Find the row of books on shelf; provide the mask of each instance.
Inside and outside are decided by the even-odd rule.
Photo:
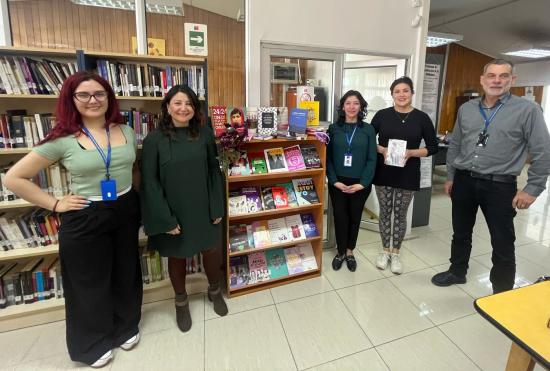
[[[230,167],[230,176],[271,173],[294,171],[309,169],[321,168],[321,161],[315,146],[311,145],[300,146],[299,144],[285,148],[279,147],[266,149],[262,152],[254,152],[240,151],[239,157]]]
[[[168,257],[164,257],[160,256],[159,252],[155,250],[150,250],[144,249],[141,255],[141,259],[140,261],[142,273],[142,280],[144,284],[147,284],[164,280],[169,279],[168,262]],[[190,258],[186,258],[186,273],[188,274],[199,273],[203,271],[202,264],[202,259],[200,253]]]
[[[277,184],[270,186],[252,186],[230,191],[228,200],[230,216],[252,213],[264,210],[270,210],[309,205],[319,203],[319,198],[312,178],[305,178],[301,179],[294,179],[290,182]]]
[[[69,172],[62,166],[58,163],[54,163],[44,169],[40,170],[36,176],[31,179],[31,181],[40,187],[45,192],[55,197],[61,197],[69,193],[70,187],[70,181],[71,177]],[[0,201],[13,201],[20,198],[5,186],[5,177],[7,172],[12,165],[11,164],[4,167],[0,168]]]
[[[244,132],[244,127],[257,129],[255,139],[268,139],[273,136],[285,136],[289,135],[302,137],[306,135],[308,131],[308,127],[315,127],[319,125],[319,101],[300,101],[299,107],[288,109],[288,107],[241,107],[217,105],[211,106],[209,108],[215,135],[218,137],[224,134],[230,126],[240,132]]]
[[[245,255],[230,257],[230,269],[229,282],[230,289],[236,289],[259,283],[268,281],[317,269],[318,267],[311,243],[307,242],[292,247],[272,249],[264,252],[257,252]]]
[[[35,209],[31,211],[15,211],[0,213],[0,248],[4,251],[8,251],[16,249],[33,248],[58,243],[58,233],[60,222],[58,215],[47,210],[43,209]]]
[[[51,131],[56,124],[56,119],[54,115],[50,113],[39,113],[32,115],[27,115],[26,110],[8,110],[6,114],[0,114],[0,148],[32,148],[45,138]],[[147,135],[158,127],[159,121],[159,115],[140,111],[135,109],[121,111],[123,122],[133,128],[136,134],[137,144],[141,144]]]
[[[75,63],[69,62],[62,63],[46,59],[37,60],[25,57],[9,56],[0,57],[0,94],[25,94],[29,95],[42,94],[58,95],[65,80],[77,71],[77,67]]]
[[[298,241],[319,236],[319,232],[316,225],[314,217],[310,212],[306,214],[297,214],[279,218],[255,221],[250,224],[235,224],[229,226],[229,239],[228,243],[230,252],[234,252],[245,251],[257,248],[261,248],[275,244],[279,244]]]
[[[185,84],[192,88],[197,94],[200,100],[205,100],[204,67],[194,65],[186,66],[174,66],[166,65],[162,67],[155,66],[145,63],[123,63],[116,61],[112,61],[105,59],[98,59],[96,72],[111,84],[116,95],[121,96],[142,96],[161,97],[165,95],[169,89],[178,84]]]
[[[58,256],[47,256],[18,261],[13,261],[0,263],[0,309],[14,305],[27,304],[57,298],[63,298],[63,290],[61,268]]]

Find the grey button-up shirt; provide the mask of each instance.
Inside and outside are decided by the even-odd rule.
[[[447,179],[452,181],[456,169],[475,171],[484,174],[511,175],[518,176],[524,166],[528,152],[532,157],[532,162],[528,171],[528,181],[524,191],[536,197],[545,189],[547,178],[550,173],[550,136],[540,107],[535,103],[508,93],[500,99],[493,108],[483,108],[488,119],[501,102],[504,103],[488,127],[487,132],[489,136],[485,147],[477,146],[478,137],[485,127],[485,123],[479,109],[480,98],[466,102],[460,107],[455,125],[451,136],[446,160],[447,164]]]

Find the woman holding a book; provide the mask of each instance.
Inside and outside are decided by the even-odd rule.
[[[327,133],[331,137],[327,147],[326,170],[334,215],[335,232],[338,251],[332,262],[333,270],[339,270],[345,260],[348,268],[352,272],[356,270],[357,264],[353,254],[357,239],[364,205],[371,191],[371,184],[374,174],[376,162],[376,145],[374,128],[363,122],[367,103],[358,91],[350,90],[340,100],[338,121],[330,126]]]
[[[437,141],[433,123],[428,115],[412,106],[412,97],[414,93],[413,82],[409,77],[402,77],[395,80],[391,85],[390,89],[395,106],[378,111],[371,122],[378,136],[378,158],[375,176],[373,181],[380,206],[379,219],[379,228],[381,236],[383,250],[377,258],[376,266],[383,271],[389,265],[393,274],[401,274],[403,269],[399,254],[401,245],[407,229],[406,219],[408,208],[415,192],[420,187],[420,157],[430,156],[438,151]],[[425,148],[420,148],[422,139],[425,144]]]
[[[204,125],[199,101],[195,93],[187,85],[176,85],[168,91],[161,104],[161,115],[159,129],[147,136],[143,144],[141,196],[143,220],[149,248],[158,250],[161,256],[168,256],[168,267],[170,279],[176,295],[175,300],[176,316],[178,328],[183,332],[189,331],[192,324],[189,307],[189,298],[186,291],[186,259],[202,252],[203,264],[209,282],[208,297],[213,303],[215,312],[222,317],[229,312],[221,292],[222,262],[221,237],[222,229],[220,223],[224,214],[224,204],[222,178],[212,129]]]
[[[67,79],[62,86],[56,110],[57,124],[41,143],[11,168],[6,177],[6,186],[31,203],[60,214],[59,249],[65,300],[67,345],[71,359],[96,367],[104,367],[113,357],[113,348],[120,347],[128,351],[139,342],[138,325],[141,317],[142,281],[138,250],[138,232],[140,221],[139,197],[132,187],[133,171],[137,148],[134,131],[129,126],[119,124],[122,120],[115,95],[108,82],[97,75],[87,72],[78,72]],[[58,160],[71,174],[71,194],[59,199],[54,198],[29,180]]]

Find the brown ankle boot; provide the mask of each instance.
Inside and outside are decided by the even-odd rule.
[[[189,331],[192,325],[192,321],[189,308],[189,299],[186,293],[181,294],[176,294],[175,300],[176,316],[177,324],[180,331],[185,332]]]
[[[214,312],[220,316],[224,316],[228,314],[228,309],[223,297],[221,290],[221,286],[218,282],[217,284],[209,285],[207,295],[209,300],[213,303]]]

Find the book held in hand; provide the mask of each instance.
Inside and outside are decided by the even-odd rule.
[[[386,157],[385,164],[389,166],[404,167],[405,165],[405,158],[407,147],[407,141],[395,139],[390,139],[388,142],[387,153]]]

